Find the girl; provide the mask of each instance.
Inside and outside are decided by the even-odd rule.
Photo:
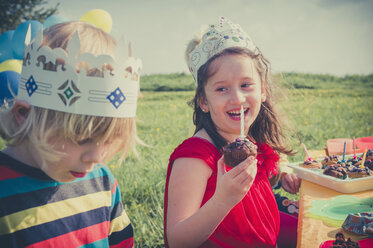
[[[186,53],[188,66],[197,84],[197,88],[193,102],[195,131],[193,136],[177,147],[170,157],[166,181],[164,209],[165,244],[170,247],[275,247],[279,230],[279,212],[268,178],[277,174],[276,165],[279,159],[278,153],[290,154],[293,152],[283,144],[283,136],[279,117],[275,111],[272,99],[272,83],[270,79],[270,65],[246,33],[237,25],[222,17],[217,25],[211,25],[201,38],[193,40],[189,43]],[[256,158],[251,156],[233,168],[226,167],[220,151],[224,145],[240,136],[240,109],[242,105],[244,110],[244,131],[248,138],[258,146],[258,154]]]
[[[26,47],[21,79],[17,99],[11,109],[0,113],[0,135],[9,144],[0,154],[0,243],[6,247],[78,247],[82,246],[97,247],[133,247],[133,229],[122,204],[118,185],[109,169],[100,163],[111,158],[116,153],[122,150],[122,158],[134,148],[136,136],[135,112],[138,88],[138,77],[128,77],[128,72],[123,65],[123,72],[108,55],[113,56],[116,42],[112,37],[103,31],[87,23],[81,22],[70,22],[53,26],[38,35],[32,43]],[[137,67],[142,64],[133,58],[127,58],[127,66]],[[103,57],[97,55],[108,54]]]

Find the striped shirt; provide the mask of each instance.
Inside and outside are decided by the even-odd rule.
[[[121,202],[121,197],[118,185],[110,170],[105,166],[96,166],[94,170],[83,177],[68,183],[61,183],[53,180],[40,170],[22,163],[0,152],[0,247],[7,247],[109,247],[113,248],[122,247],[133,247],[133,229]]]

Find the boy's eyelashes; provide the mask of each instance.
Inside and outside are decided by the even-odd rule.
[[[78,141],[77,142],[78,145],[83,145],[94,141],[92,140],[94,139],[88,138],[86,139],[85,139]]]
[[[111,140],[109,140],[103,143],[98,142],[92,138],[89,138],[75,142],[79,145],[82,145],[91,143],[95,143],[97,145],[103,144],[105,145],[109,145],[113,143],[113,141]]]

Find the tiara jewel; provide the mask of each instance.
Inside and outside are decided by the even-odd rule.
[[[120,55],[116,61],[110,55],[102,55],[96,56],[90,53],[79,54],[80,48],[80,38],[76,31],[67,45],[66,51],[61,48],[52,49],[47,46],[40,47],[44,36],[41,29],[32,42],[29,44],[29,35],[26,36],[26,46],[24,54],[22,71],[18,90],[17,100],[23,100],[34,106],[65,112],[78,114],[111,117],[136,117],[137,96],[139,89],[139,81],[142,64],[141,60],[131,57],[124,56],[122,47],[117,46],[116,54]],[[84,65],[79,68],[77,71],[78,65]]]
[[[189,55],[189,59],[187,63],[190,71],[191,72],[196,83],[198,79],[197,77],[199,68],[203,65],[212,57],[223,50],[227,48],[234,47],[242,47],[247,49],[255,55],[259,54],[260,52],[248,34],[242,30],[241,25],[232,23],[231,21],[221,16],[219,24],[215,25],[210,25],[209,27],[202,37],[202,41]]]

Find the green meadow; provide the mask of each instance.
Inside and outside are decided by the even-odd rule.
[[[194,90],[194,85],[192,77],[184,73],[167,75],[161,74],[143,76],[141,80],[142,96],[139,100],[137,114],[138,137],[146,144],[137,146],[138,156],[130,154],[120,166],[114,158],[109,164],[117,179],[121,190],[123,203],[134,227],[136,247],[163,247],[163,203],[165,179],[169,156],[177,145],[193,134],[194,128],[192,121],[192,109],[187,103],[193,98]],[[279,87],[275,92],[278,97],[278,108],[287,116],[289,127],[286,131],[289,143],[294,150],[298,152],[294,157],[289,157],[289,161],[302,161],[305,155],[299,142],[304,142],[309,150],[323,150],[326,145],[327,139],[345,137],[358,137],[373,136],[373,74],[365,76],[355,75],[340,77],[328,75],[286,73],[279,75],[275,75],[274,80]],[[297,199],[298,195],[290,195],[280,190],[292,199]],[[0,147],[4,148],[4,142],[0,141]]]

